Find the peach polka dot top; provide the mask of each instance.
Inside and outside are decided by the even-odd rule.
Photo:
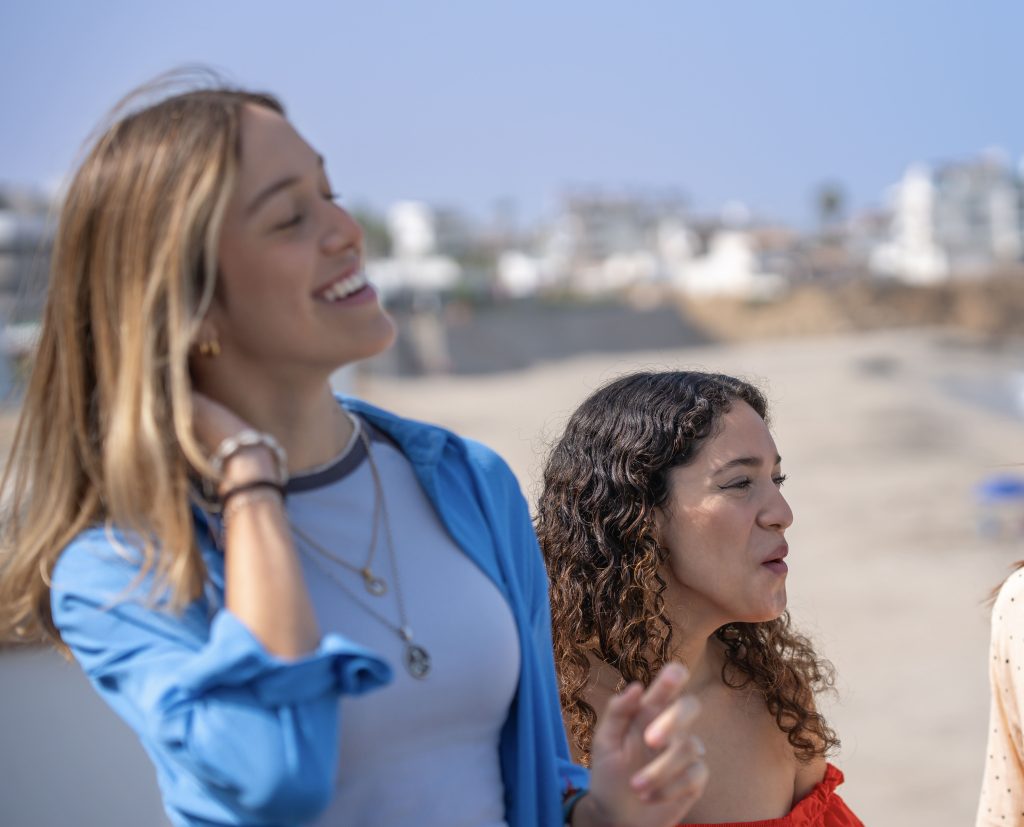
[[[1001,588],[992,612],[989,669],[991,693],[990,715],[984,773],[976,823],[980,827],[1024,824],[1024,740],[1022,736],[1021,720],[1024,707],[1024,569],[1020,569],[1010,576]]]

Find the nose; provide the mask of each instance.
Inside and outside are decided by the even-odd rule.
[[[325,224],[325,228],[321,238],[321,248],[325,255],[336,255],[348,249],[354,247],[362,256],[364,234],[361,225],[342,207],[333,203],[328,203],[329,217]]]
[[[790,527],[794,518],[792,510],[780,489],[774,488],[769,498],[763,507],[759,515],[759,521],[763,528],[775,530],[784,530]]]

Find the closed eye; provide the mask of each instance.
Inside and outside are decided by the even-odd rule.
[[[305,213],[297,213],[289,219],[274,226],[274,230],[285,230],[299,225],[305,220]]]
[[[719,486],[720,490],[743,490],[747,489],[753,484],[753,480],[749,478],[742,478]],[[772,481],[777,487],[781,487],[787,480],[787,475],[783,474],[779,474],[772,477]]]

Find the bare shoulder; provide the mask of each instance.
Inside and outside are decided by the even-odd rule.
[[[815,786],[823,780],[826,772],[827,764],[824,755],[817,755],[808,762],[797,762],[797,766],[794,783],[794,794],[793,799],[794,805],[805,797],[813,790]]]
[[[805,797],[824,779],[827,768],[827,761],[824,755],[820,752],[808,761],[801,761],[794,755],[796,766],[793,801],[794,805]],[[817,712],[817,703],[812,699],[809,712]],[[818,748],[822,746],[821,742],[814,734],[810,735]]]

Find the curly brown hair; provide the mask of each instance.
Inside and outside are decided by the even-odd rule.
[[[665,608],[666,582],[660,574],[668,554],[656,540],[655,512],[668,499],[670,470],[690,463],[737,399],[746,403],[768,422],[766,397],[753,385],[730,376],[697,372],[642,372],[619,378],[595,392],[576,410],[549,456],[535,524],[550,577],[555,660],[559,672],[561,701],[570,735],[587,764],[597,714],[584,696],[594,658],[613,666],[625,682],[638,681],[647,686],[670,657],[673,629]],[[815,694],[834,686],[833,666],[817,656],[810,641],[792,629],[787,612],[773,621],[729,624],[715,631],[727,654],[721,678],[728,687],[757,689],[801,762],[832,752],[839,744],[838,738],[814,705]]]

